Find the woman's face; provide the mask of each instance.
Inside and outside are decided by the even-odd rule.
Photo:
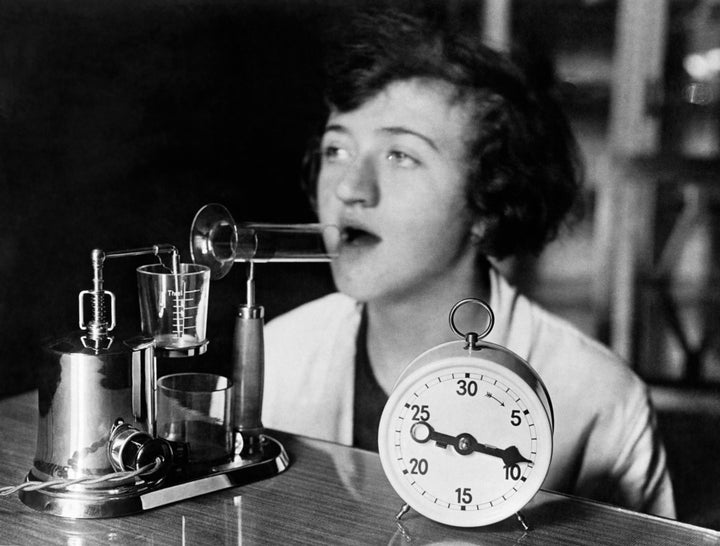
[[[333,276],[339,290],[361,301],[415,297],[443,282],[455,282],[457,275],[473,275],[476,249],[469,240],[474,218],[468,207],[466,190],[468,125],[472,117],[470,107],[461,101],[452,101],[452,89],[445,83],[423,80],[408,80],[393,83],[355,110],[348,112],[333,112],[329,117],[321,144],[322,161],[318,182],[318,211],[321,222],[338,225],[342,233],[338,256],[332,263]]]

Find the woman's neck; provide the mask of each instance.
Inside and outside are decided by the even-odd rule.
[[[373,301],[367,303],[367,345],[368,355],[376,378],[385,391],[389,393],[396,379],[406,366],[418,355],[436,345],[458,339],[450,329],[448,323],[448,315],[452,306],[459,300],[469,297],[479,297],[487,300],[489,296],[489,278],[487,265],[483,264],[463,279],[449,279],[411,297],[389,301]],[[484,313],[478,306],[468,306],[469,313],[463,313],[463,322],[483,324],[485,320]]]

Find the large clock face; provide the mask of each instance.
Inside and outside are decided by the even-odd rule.
[[[532,385],[508,368],[490,360],[473,356],[456,356],[429,363],[402,377],[389,399],[380,423],[379,450],[384,469],[391,483],[400,496],[420,513],[439,522],[459,526],[479,526],[499,521],[515,513],[528,502],[541,486],[549,467],[552,450],[552,418],[550,409]]]

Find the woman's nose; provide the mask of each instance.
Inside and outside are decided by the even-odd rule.
[[[377,178],[377,169],[370,158],[359,158],[351,163],[343,173],[336,187],[336,195],[344,204],[359,204],[366,207],[371,207],[377,205],[379,198],[379,190]]]

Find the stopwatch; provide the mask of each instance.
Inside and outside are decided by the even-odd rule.
[[[449,319],[451,330],[464,339],[439,345],[425,352],[412,361],[399,377],[384,408],[379,426],[378,445],[382,467],[391,485],[407,505],[426,517],[441,523],[461,527],[474,527],[492,524],[518,513],[540,489],[547,474],[552,456],[554,419],[550,397],[540,377],[528,363],[507,348],[482,340],[493,328],[494,316],[489,306],[480,299],[468,298],[457,303],[450,311]],[[465,304],[481,305],[488,313],[488,322],[483,332],[461,333],[455,325],[455,312]]]

